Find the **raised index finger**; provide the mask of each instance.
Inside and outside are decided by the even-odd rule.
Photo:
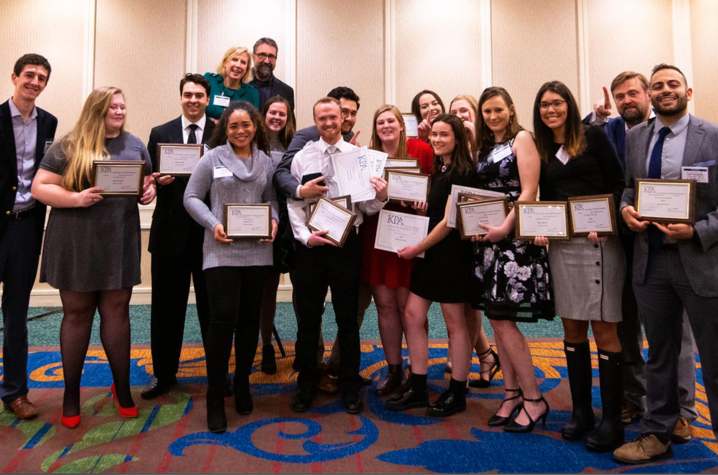
[[[604,101],[604,106],[606,109],[610,109],[611,108],[611,104],[610,97],[608,89],[604,86],[603,88],[605,103]]]

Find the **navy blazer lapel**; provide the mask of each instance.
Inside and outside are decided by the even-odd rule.
[[[17,166],[16,147],[14,137],[14,133],[11,114],[9,106],[9,102],[4,102],[0,107],[0,132],[3,136],[3,141],[6,148],[6,155],[14,174],[17,175]]]
[[[184,143],[182,123],[181,115],[180,117],[171,122],[169,142],[171,143],[182,144]]]
[[[702,121],[691,115],[689,121],[687,129],[686,143],[683,158],[682,165],[692,165],[702,160],[699,154],[703,140],[705,136]],[[707,157],[706,160],[710,158],[715,158],[713,157]]]

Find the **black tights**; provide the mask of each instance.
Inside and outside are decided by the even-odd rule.
[[[61,326],[60,341],[65,387],[63,403],[63,413],[66,417],[80,414],[80,381],[90,339],[95,312],[98,309],[100,316],[100,333],[101,341],[107,357],[113,377],[119,402],[122,407],[134,407],[130,389],[130,336],[129,303],[132,293],[132,287],[123,289],[86,292],[60,290],[64,314]]]

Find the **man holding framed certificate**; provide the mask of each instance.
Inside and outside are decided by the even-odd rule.
[[[718,279],[715,272],[718,267],[718,189],[718,125],[696,118],[688,113],[687,102],[693,97],[684,74],[676,66],[661,64],[654,68],[650,81],[649,91],[656,118],[634,127],[627,133],[626,152],[626,188],[621,199],[621,215],[629,229],[635,233],[633,267],[633,286],[649,346],[647,369],[646,413],[642,420],[640,438],[615,450],[614,459],[633,464],[673,457],[672,435],[680,416],[678,389],[678,359],[682,335],[682,316],[685,309],[696,339],[714,434],[718,432],[718,350],[715,344],[718,334],[715,323],[715,309],[718,304]],[[639,179],[662,179],[662,184],[680,183],[681,179],[695,179],[695,206],[692,218],[694,222],[661,223],[641,217],[637,198]],[[672,212],[662,206],[660,201],[649,198],[653,217]]]
[[[387,198],[386,181],[379,177],[371,177],[370,179],[377,198],[356,204],[354,221],[349,220],[349,229],[340,248],[335,241],[327,238],[327,234],[344,234],[341,229],[325,229],[313,231],[308,227],[305,202],[300,199],[288,198],[288,210],[293,233],[301,245],[297,246],[296,275],[296,302],[298,314],[297,360],[299,365],[298,390],[292,402],[294,412],[308,412],[317,393],[319,381],[316,358],[316,350],[327,287],[331,288],[338,329],[338,342],[340,354],[337,383],[345,410],[355,415],[364,408],[359,392],[362,382],[359,372],[360,363],[359,330],[357,315],[362,254],[359,239],[352,225],[362,224],[364,214],[375,214],[384,206]],[[321,139],[306,147],[295,155],[291,165],[292,176],[300,183],[305,175],[321,174],[328,189],[328,196],[340,196],[332,165],[332,155],[358,149],[342,140],[340,124],[341,112],[339,101],[332,98],[322,98],[314,105],[314,119]],[[312,215],[311,225],[324,205],[327,212],[324,223],[342,221],[331,211],[341,212],[341,207],[334,208],[329,200],[322,200]]]
[[[182,199],[190,176],[176,176],[164,175],[158,172],[154,174],[157,185],[157,200],[151,224],[148,250],[151,254],[152,296],[151,319],[151,345],[154,376],[142,392],[142,398],[151,399],[167,393],[176,381],[183,336],[191,278],[194,286],[199,324],[203,342],[209,325],[209,306],[204,273],[202,269],[202,252],[204,228],[193,220],[184,208]],[[182,115],[151,130],[148,147],[154,170],[159,170],[158,144],[177,144],[181,146],[207,143],[215,127],[214,123],[206,118],[205,112],[209,99],[210,85],[204,77],[198,74],[186,74],[180,82],[180,102]]]

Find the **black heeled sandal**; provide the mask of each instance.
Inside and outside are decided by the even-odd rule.
[[[494,361],[490,368],[479,373],[479,379],[475,380],[471,380],[469,383],[469,387],[474,388],[487,388],[490,386],[491,382],[501,367],[499,357],[497,353],[492,350],[494,349],[490,346],[488,350],[477,356],[480,361],[490,355],[494,357]],[[487,380],[480,377],[487,372],[490,378]]]
[[[502,402],[497,413],[491,416],[488,422],[488,426],[494,427],[507,425],[510,421],[514,413],[522,407],[521,403],[515,407],[508,416],[498,416],[497,414],[501,409],[504,403],[508,401],[514,400],[520,397],[524,397],[521,389],[505,389],[505,393],[512,392],[519,393],[513,397],[505,398]]]
[[[530,399],[524,398],[524,402],[533,402],[537,403],[542,402],[546,405],[546,411],[538,416],[536,420],[533,420],[526,409],[525,405],[522,405],[519,411],[523,410],[526,414],[529,420],[529,424],[523,425],[517,423],[515,419],[512,419],[510,423],[504,427],[504,432],[519,433],[526,433],[531,432],[538,421],[542,420],[545,429],[546,419],[550,411],[550,406],[543,396],[537,399]]]

